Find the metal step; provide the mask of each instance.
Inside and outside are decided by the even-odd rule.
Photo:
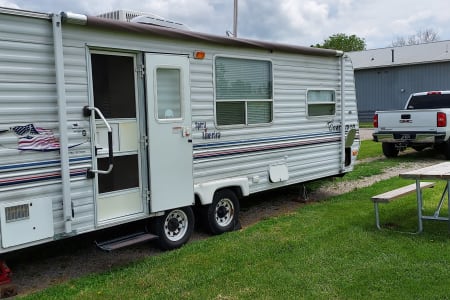
[[[110,251],[118,249],[132,245],[152,240],[159,238],[156,235],[144,232],[139,232],[137,233],[136,233],[124,236],[114,239],[102,242],[99,242],[95,241],[95,244],[102,250],[106,251]]]

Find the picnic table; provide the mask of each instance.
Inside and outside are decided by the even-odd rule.
[[[402,173],[399,174],[400,178],[413,179],[416,181],[417,214],[418,216],[418,233],[423,231],[423,220],[428,220],[447,221],[449,224],[449,231],[450,229],[450,218],[440,216],[440,212],[446,197],[448,202],[448,216],[450,216],[450,195],[449,191],[450,175],[450,162],[444,162],[438,164]],[[422,189],[421,185],[426,180],[443,180],[447,182],[442,192],[442,195],[433,215],[423,215],[422,211],[423,205],[424,200],[422,194]]]

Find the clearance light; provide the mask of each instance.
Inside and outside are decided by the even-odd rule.
[[[357,156],[359,152],[357,151],[359,150],[353,150],[352,152],[352,156]]]
[[[194,51],[194,59],[204,59],[206,55],[204,51]]]

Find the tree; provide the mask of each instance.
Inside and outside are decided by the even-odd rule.
[[[397,36],[396,39],[392,42],[392,46],[395,47],[399,47],[409,45],[416,45],[418,44],[429,43],[437,41],[440,39],[437,33],[433,30],[434,29],[428,28],[424,30],[419,30],[413,35],[411,35],[406,38],[401,36]]]
[[[343,33],[339,33],[331,36],[327,39],[325,39],[323,44],[312,45],[312,47],[330,49],[341,50],[345,52],[354,51],[360,51],[366,49],[366,44],[364,39],[360,38],[355,35],[347,35]]]

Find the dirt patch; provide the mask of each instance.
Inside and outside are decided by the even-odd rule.
[[[92,241],[105,239],[103,238],[111,232],[105,231],[76,237],[8,254],[4,258],[13,272],[13,281],[18,287],[19,294],[25,294],[37,291],[47,287],[89,274],[105,272],[140,260],[149,256],[161,253],[153,244],[146,243],[108,253],[98,250]],[[350,182],[331,182],[321,187],[311,194],[306,193],[302,184],[297,185],[277,190],[256,194],[241,202],[242,209],[240,217],[241,225],[245,228],[264,219],[285,214],[296,210],[310,201],[319,201],[329,197],[348,192],[354,189],[369,186],[376,182],[396,176],[401,172],[438,163],[442,160],[428,159],[419,162],[407,163],[402,163],[395,167],[388,169],[382,174]],[[209,235],[197,229],[190,242],[208,237]]]

